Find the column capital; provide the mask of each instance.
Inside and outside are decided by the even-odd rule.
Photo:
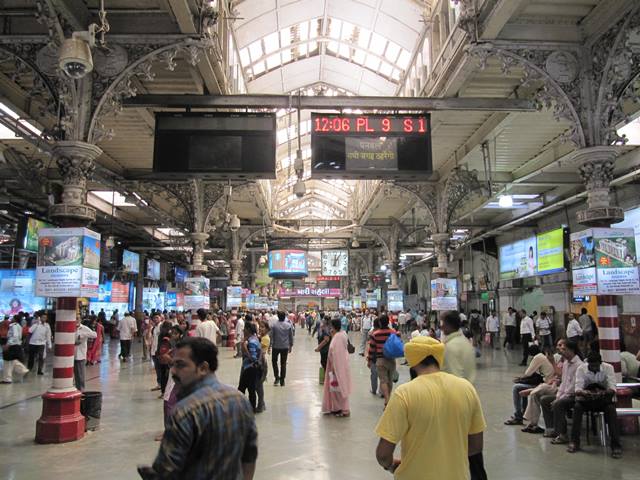
[[[55,218],[68,219],[81,223],[89,224],[96,219],[96,209],[86,204],[86,184],[95,169],[95,160],[103,153],[100,148],[92,144],[79,141],[58,141],[53,147],[53,155],[55,159],[63,181],[62,203],[50,206],[50,216]]]
[[[192,260],[192,264],[187,267],[190,272],[195,273],[204,273],[209,269],[204,263],[204,248],[209,237],[209,233],[197,232],[188,234],[192,242],[193,251]]]
[[[447,277],[449,272],[448,267],[448,249],[450,241],[450,235],[447,233],[435,233],[431,235],[431,237],[434,243],[434,248],[437,261],[437,266],[433,267],[432,272],[439,277]]]
[[[610,205],[610,183],[612,179],[616,160],[619,155],[618,147],[613,146],[597,146],[578,150],[571,155],[570,160],[576,164],[587,191],[587,208],[578,212],[577,217],[579,223],[589,226],[597,226],[608,225],[624,220],[624,213],[621,207]]]

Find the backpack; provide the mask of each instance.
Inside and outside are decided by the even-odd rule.
[[[400,337],[395,334],[391,334],[384,343],[383,348],[383,354],[385,358],[391,359],[400,358],[404,356],[404,345]]]

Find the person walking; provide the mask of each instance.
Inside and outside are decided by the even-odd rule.
[[[575,318],[574,314],[570,313],[569,315],[569,319],[566,330],[566,336],[568,340],[577,343],[579,345],[582,339],[583,331],[579,322]]]
[[[245,322],[242,316],[238,315],[237,318],[235,327],[236,333],[235,343],[236,349],[236,353],[233,358],[237,358],[242,356],[242,350],[241,352],[242,345],[244,341],[244,330]]]
[[[373,322],[373,326],[368,335],[368,339],[366,353],[367,366],[370,370],[370,384],[371,388],[370,392],[374,395],[378,395],[378,377],[376,364],[377,360],[376,347],[374,336],[375,332],[381,327],[377,317]]]
[[[287,358],[292,351],[294,340],[293,325],[288,321],[286,321],[286,314],[282,311],[278,311],[278,321],[274,323],[270,333],[271,339],[272,361],[272,366],[275,378],[274,385],[285,386],[286,370]],[[280,358],[280,369],[278,365],[278,358]]]
[[[118,329],[121,347],[119,356],[123,362],[126,362],[131,353],[131,346],[132,340],[137,331],[137,324],[135,318],[128,311],[123,318],[118,324],[117,330]]]
[[[85,368],[87,353],[87,341],[91,338],[95,339],[98,334],[82,323],[80,315],[78,315],[76,319],[75,345],[74,366],[74,380],[76,388],[80,391],[84,391],[85,387]]]
[[[500,325],[498,315],[497,317],[496,313],[494,309],[488,317],[487,315],[485,329],[487,334],[489,334],[489,344],[491,348],[499,349],[499,335]]]
[[[329,348],[323,391],[322,412],[324,415],[332,414],[338,417],[346,417],[350,416],[349,397],[352,391],[352,381],[349,363],[348,342],[348,336],[346,332],[342,330],[342,325],[339,319],[331,320],[331,341]]]
[[[178,389],[178,401],[168,421],[156,459],[151,466],[138,467],[139,473],[144,480],[164,479],[217,480],[238,479],[251,480],[254,476],[258,453],[257,440],[257,430],[253,411],[247,399],[233,387],[221,383],[215,375],[218,365],[218,349],[213,343],[203,337],[188,337],[176,344],[171,375]]]
[[[362,338],[360,348],[360,353],[359,351],[360,356],[365,356],[365,350],[369,340],[369,332],[371,331],[373,324],[373,319],[367,310],[362,317]]]
[[[393,473],[396,480],[425,480],[468,479],[470,470],[470,458],[482,453],[483,435],[486,425],[478,395],[472,384],[466,380],[441,371],[440,367],[445,361],[445,345],[430,337],[418,336],[405,343],[405,356],[412,371],[413,380],[398,387],[393,394],[375,430],[380,439],[376,451],[377,461],[384,469]],[[397,443],[401,443],[401,455],[399,459],[393,459]]]
[[[13,316],[7,332],[7,341],[3,348],[3,358],[4,362],[3,373],[3,379],[0,383],[7,384],[11,384],[13,380],[13,375],[14,371],[23,378],[29,371],[26,366],[22,363],[24,359],[24,352],[22,346],[22,327],[20,323],[20,318],[17,314]]]
[[[509,307],[507,312],[504,317],[505,335],[505,339],[503,344],[503,348],[507,348],[507,344],[512,351],[515,346],[515,337],[517,321],[517,316],[515,310],[511,307]]]
[[[250,321],[246,321],[244,329],[244,334],[245,340],[242,346],[242,365],[238,389],[243,395],[248,389],[249,401],[255,414],[257,411],[257,400],[256,393],[258,381],[261,375],[261,368],[260,364],[261,356],[261,343],[257,336],[257,332],[256,325]]]
[[[523,352],[522,362],[521,360],[520,366],[526,366],[529,354],[529,343],[533,341],[533,338],[535,334],[534,326],[532,318],[528,316],[526,310],[522,309],[521,311],[522,315],[522,319],[520,325],[520,333]]]
[[[30,336],[29,341],[28,369],[32,370],[34,366],[35,360],[37,358],[38,365],[37,372],[38,375],[43,375],[43,373],[45,350],[51,350],[52,346],[52,338],[51,329],[47,321],[47,314],[43,312],[35,315],[36,317],[32,325],[29,329]]]
[[[462,321],[460,314],[456,311],[447,311],[442,316],[442,331],[445,336],[444,343],[446,347],[446,353],[441,370],[465,379],[472,383],[475,381],[476,373],[476,360],[474,348],[461,331]]]
[[[386,314],[382,314],[378,319],[380,326],[379,330],[374,330],[372,337],[373,344],[375,345],[376,367],[380,388],[383,394],[385,406],[386,406],[390,398],[393,385],[393,379],[396,374],[396,366],[395,359],[391,358],[386,358],[383,351],[386,340],[392,335],[397,335],[397,332],[389,327],[389,319]]]

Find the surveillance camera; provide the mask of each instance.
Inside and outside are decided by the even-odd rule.
[[[65,40],[60,48],[59,61],[59,67],[67,76],[73,79],[79,79],[83,77],[93,70],[93,64],[91,50],[90,39],[84,38],[90,36],[89,32],[74,32],[72,38]]]
[[[240,227],[240,220],[236,214],[232,215],[229,223],[229,227],[231,231],[237,231]]]
[[[306,191],[306,187],[304,182],[303,181],[299,179],[295,184],[293,189],[294,195],[295,193],[296,197],[301,198],[305,195]]]

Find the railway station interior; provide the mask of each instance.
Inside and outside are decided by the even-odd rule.
[[[330,480],[385,479],[638,479],[640,475],[640,182],[640,3],[636,0],[1,0],[0,13],[0,479],[17,480],[49,478]]]

